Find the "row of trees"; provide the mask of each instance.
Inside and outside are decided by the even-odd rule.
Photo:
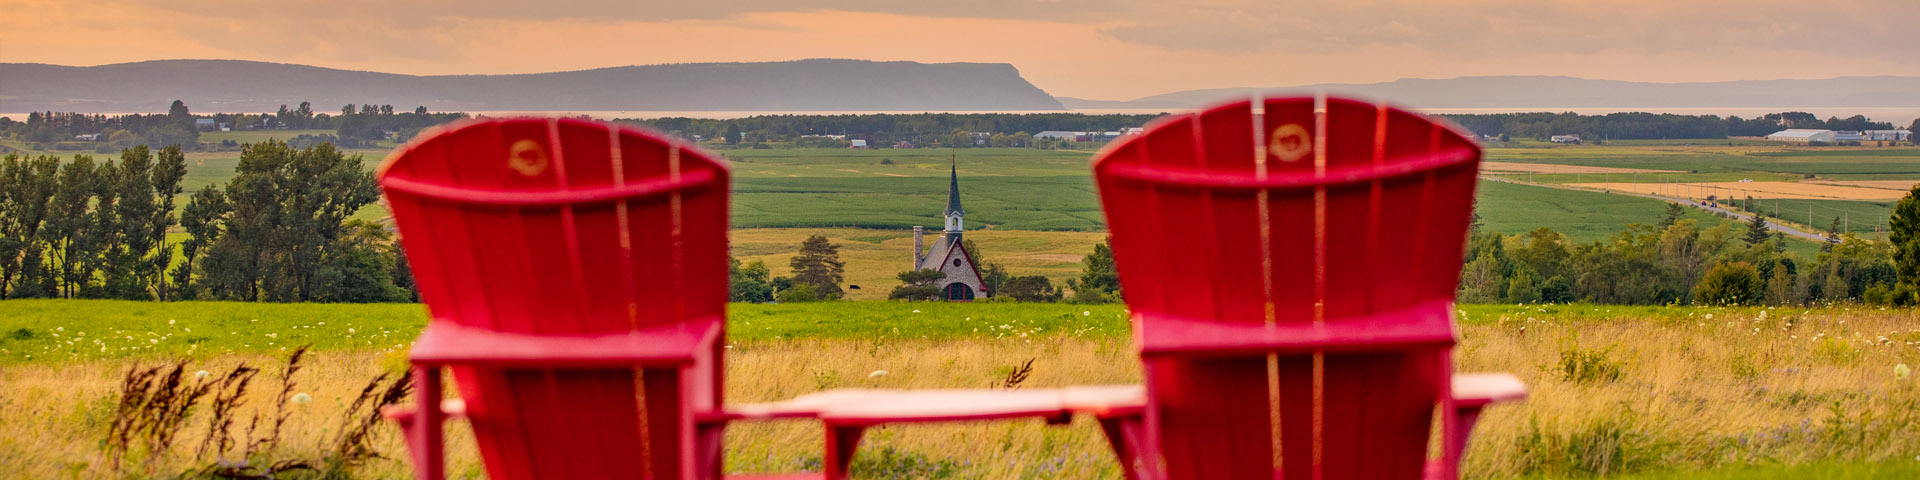
[[[9,154],[0,165],[0,267],[0,298],[105,298],[155,300],[213,299],[259,301],[369,302],[408,301],[415,297],[402,255],[385,229],[370,222],[347,220],[354,212],[377,199],[377,188],[358,156],[347,157],[328,143],[300,150],[276,140],[246,146],[232,180],[196,191],[176,213],[175,206],[185,172],[184,155],[178,145],[162,148],[157,155],[141,145],[98,163],[89,155],[77,155],[65,162],[54,156],[28,158]],[[166,232],[176,224],[188,234],[181,242],[169,242]]]
[[[1920,261],[1897,262],[1896,252],[1920,249],[1915,241],[1876,242],[1833,231],[1815,259],[1805,260],[1785,251],[1785,237],[1768,231],[1765,216],[1754,216],[1746,225],[1730,222],[1706,228],[1693,220],[1679,219],[1684,208],[1674,203],[1660,224],[1632,225],[1605,241],[1579,244],[1548,228],[1519,234],[1477,233],[1471,237],[1459,289],[1459,300],[1470,303],[1579,302],[1618,304],[1793,305],[1826,302],[1862,302],[1874,304],[1915,304],[1913,281],[1920,278]],[[1920,205],[1914,205],[1913,218],[1920,218]]]
[[[902,141],[921,146],[957,147],[1037,147],[1043,143],[1031,137],[1033,133],[1051,130],[1082,131],[1116,131],[1123,128],[1139,126],[1164,114],[1124,115],[1095,115],[1062,113],[1040,114],[969,114],[923,113],[916,114],[772,115],[755,116],[735,119],[702,119],[679,117],[651,119],[619,119],[614,121],[643,126],[685,138],[718,139],[730,145],[768,142],[807,143],[807,136],[844,135],[846,139],[861,139],[874,146],[890,146]]]
[[[276,113],[223,113],[196,115],[182,101],[174,100],[167,114],[108,115],[52,112],[31,112],[24,123],[0,118],[0,135],[17,140],[39,143],[48,148],[105,152],[130,148],[136,145],[180,145],[189,150],[197,149],[200,132],[195,120],[210,119],[217,124],[240,130],[259,129],[333,129],[339,146],[354,146],[390,138],[404,141],[424,128],[466,118],[466,113],[431,113],[422,105],[409,112],[396,112],[392,105],[344,105],[337,116],[313,111],[310,101],[291,108],[283,104]],[[99,139],[92,142],[74,141],[77,135],[97,135]]]

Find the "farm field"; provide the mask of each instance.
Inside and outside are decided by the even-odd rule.
[[[1648,183],[1573,183],[1567,185],[1593,189],[1618,190],[1639,193],[1657,193],[1694,198],[1704,198],[1710,195],[1719,198],[1739,198],[1751,197],[1765,199],[1886,200],[1896,200],[1905,195],[1906,191],[1851,185],[1808,182],[1703,182],[1670,184]]]
[[[1847,308],[1794,309],[1564,305],[1471,305],[1460,307],[1462,345],[1455,362],[1461,371],[1511,371],[1525,380],[1534,393],[1526,402],[1492,408],[1482,420],[1467,456],[1469,477],[1799,478],[1811,472],[1842,478],[1898,478],[1920,470],[1920,378],[1895,376],[1894,364],[1920,364],[1920,331],[1911,323],[1914,311]],[[313,343],[316,351],[293,380],[315,401],[290,408],[289,434],[277,445],[276,460],[321,457],[354,394],[368,379],[401,366],[399,352],[425,320],[418,305],[275,305],[208,302],[0,301],[0,415],[0,477],[159,477],[210,463],[191,454],[206,430],[203,417],[192,417],[171,452],[147,463],[137,451],[118,475],[99,447],[111,414],[115,384],[128,367],[184,358],[187,370],[223,372],[242,362],[266,368],[239,413],[241,419],[270,410],[286,348]],[[982,388],[999,383],[1014,366],[1033,359],[1033,372],[1022,388],[1135,383],[1139,377],[1121,307],[1047,304],[838,303],[732,306],[727,397],[734,403],[775,400],[829,388]],[[1066,428],[1019,422],[881,428],[863,446],[856,478],[1117,478],[1099,429],[1080,418]],[[739,424],[729,430],[726,465],[731,472],[802,471],[818,463],[818,427],[803,421]],[[383,427],[372,446],[386,456],[351,470],[354,477],[404,476],[400,443]],[[453,472],[478,473],[467,434],[455,426]]]

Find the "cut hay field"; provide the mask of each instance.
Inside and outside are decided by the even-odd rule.
[[[1914,478],[1920,462],[1920,378],[1895,376],[1894,364],[1920,365],[1920,331],[1910,310],[1479,305],[1460,307],[1462,342],[1455,361],[1461,371],[1511,371],[1534,390],[1527,402],[1491,408],[1477,430],[1467,456],[1471,478]],[[416,305],[269,305],[198,302],[164,304],[104,301],[0,301],[0,404],[0,478],[166,478],[214,461],[191,453],[208,431],[204,411],[191,414],[173,448],[151,458],[136,449],[118,472],[102,448],[120,375],[131,365],[185,359],[185,370],[223,372],[242,362],[265,369],[237,412],[241,423],[285,405],[290,421],[270,460],[313,459],[331,448],[356,391],[370,378],[400,366],[398,352],[424,320]],[[730,403],[775,400],[829,388],[982,388],[1000,381],[1013,366],[1033,359],[1033,372],[1022,388],[1138,382],[1139,373],[1120,307],[1017,304],[913,304],[872,302],[732,307],[727,392]],[[1030,421],[880,428],[870,434],[856,468],[856,478],[1118,478],[1097,428],[1082,418],[1063,428]],[[775,472],[818,468],[818,426],[793,421],[735,425],[728,434],[726,468],[732,472]],[[340,472],[354,479],[405,476],[400,445],[392,431],[382,427],[372,447],[386,456]],[[285,347],[313,342],[317,351],[291,379],[311,403],[276,402]],[[455,426],[453,472],[470,475],[479,473],[468,433]],[[69,341],[87,346],[85,356],[62,355]]]
[[[1602,183],[1593,182],[1567,184],[1571,186],[1601,190],[1615,190],[1703,199],[1707,196],[1739,199],[1747,197],[1766,199],[1833,200],[1897,200],[1908,191],[1852,185],[1808,182],[1779,182],[1757,181],[1753,182],[1699,182],[1667,184],[1663,183],[1624,183],[1620,182]]]

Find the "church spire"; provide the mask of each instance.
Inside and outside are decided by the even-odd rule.
[[[958,216],[964,215],[960,200],[957,178],[957,157],[952,166],[950,181],[950,185],[948,203],[945,211],[945,215]]]
[[[946,218],[946,233],[956,242],[962,229],[962,218],[964,214],[960,201],[957,177],[957,154],[950,168],[950,185],[948,202],[944,214]]]

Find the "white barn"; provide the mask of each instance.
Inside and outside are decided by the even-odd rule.
[[[1894,130],[1869,130],[1862,132],[1863,139],[1867,141],[1908,141],[1912,138],[1910,130],[1899,129]]]
[[[1836,137],[1835,132],[1821,129],[1788,129],[1766,136],[1768,140],[1782,141],[1800,143],[1820,142],[1827,143],[1834,142]]]

